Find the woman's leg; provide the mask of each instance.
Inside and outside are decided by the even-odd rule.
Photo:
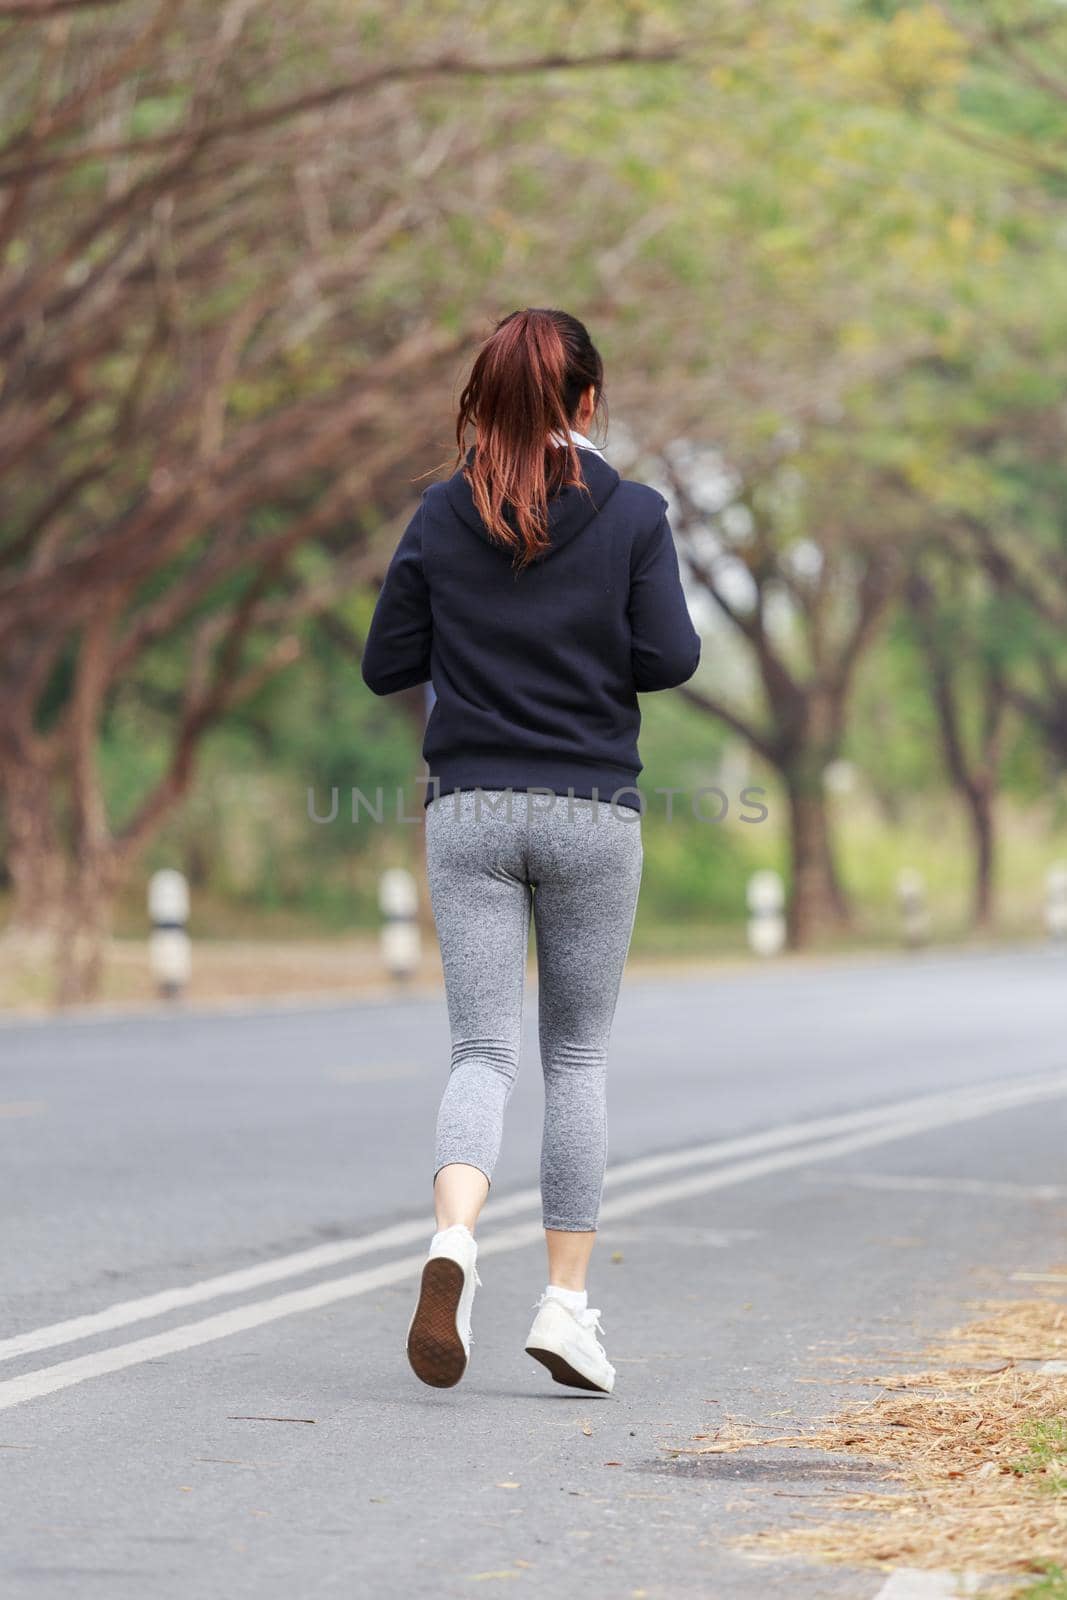
[[[477,1284],[475,1226],[491,1180],[500,1145],[504,1113],[517,1070],[531,892],[525,875],[525,833],[504,815],[484,811],[476,792],[438,799],[427,809],[426,828],[428,875],[445,976],[452,1038],[452,1068],[439,1111],[434,1165],[437,1226],[422,1274],[418,1301],[408,1330],[407,1353],[413,1370],[423,1383],[449,1388],[461,1380],[469,1360],[472,1305]]]
[[[598,1338],[600,1313],[588,1307],[585,1281],[598,1220],[607,1144],[605,1094],[607,1045],[634,919],[642,865],[639,813],[616,815],[609,808],[588,802],[559,800],[531,826],[530,872],[535,884],[534,912],[537,932],[541,1053],[545,1079],[545,1111],[541,1173],[543,1212],[548,1260],[548,1282],[524,1348],[559,1384],[604,1393],[613,1392],[616,1375]]]
[[[493,795],[469,793],[439,798],[428,808],[426,822],[428,876],[445,977],[452,1042],[451,1070],[439,1110],[436,1133],[434,1198],[439,1230],[461,1223],[472,1231],[487,1194],[500,1147],[504,1113],[517,1074],[530,910],[530,889],[525,876],[525,814],[518,806],[510,822],[505,811],[492,810]]]
[[[606,1067],[608,1042],[635,915],[642,865],[640,813],[558,796],[555,806],[532,818],[529,873],[535,882],[534,912],[538,956],[540,1041],[545,1090],[541,1183],[550,1285],[581,1292],[595,1236],[606,1160]]]
[[[463,1163],[452,1162],[441,1167],[435,1176],[433,1189],[436,1226],[439,1231],[457,1225],[465,1226],[472,1234],[489,1191],[489,1180],[479,1168]]]
[[[565,1231],[546,1229],[545,1233],[548,1269],[548,1285],[576,1292],[585,1291],[589,1263],[596,1237],[595,1230]]]

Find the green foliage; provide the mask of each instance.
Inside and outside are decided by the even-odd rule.
[[[1035,1486],[1043,1492],[1058,1495],[1067,1494],[1067,1417],[1056,1419],[1037,1420],[1024,1424],[1020,1433],[1027,1446],[1026,1455],[1010,1464],[1010,1470],[1018,1476],[1035,1480]]]
[[[1042,1575],[1035,1581],[1028,1581],[1024,1586],[1013,1593],[1011,1600],[1067,1600],[1067,1570],[1060,1565],[1043,1564],[1037,1569]]]

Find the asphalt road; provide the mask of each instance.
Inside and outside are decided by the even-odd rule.
[[[858,1479],[856,1464],[791,1453],[674,1458],[667,1452],[728,1415],[795,1426],[833,1407],[834,1384],[797,1381],[849,1373],[825,1357],[907,1349],[959,1319],[967,1299],[1018,1269],[1043,1269],[1060,1259],[1067,1206],[1067,952],[1038,950],[761,969],[704,978],[627,981],[616,1022],[611,1069],[611,1170],[592,1289],[620,1380],[610,1400],[561,1390],[521,1350],[543,1274],[535,1193],[541,1093],[531,989],[524,1065],[484,1226],[472,1367],[458,1390],[431,1392],[412,1379],[402,1354],[416,1271],[427,1237],[431,1131],[447,1056],[444,1002],[433,1000],[0,1027],[0,1144],[4,1177],[4,1290],[0,1327],[0,1591],[11,1597],[413,1596],[706,1597],[874,1600],[879,1574],[755,1560],[732,1543],[737,1535],[817,1511],[819,1498]]]

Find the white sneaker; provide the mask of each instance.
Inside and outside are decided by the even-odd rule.
[[[605,1351],[596,1338],[596,1332],[602,1332],[598,1311],[591,1308],[575,1312],[554,1298],[542,1296],[525,1346],[526,1352],[547,1368],[557,1383],[611,1394],[615,1380],[615,1370],[607,1359]]]
[[[434,1387],[452,1387],[460,1381],[468,1363],[471,1340],[471,1313],[475,1290],[480,1283],[475,1266],[477,1247],[475,1239],[465,1227],[459,1225],[434,1234],[422,1276],[419,1299],[408,1329],[407,1354],[412,1369],[423,1382]]]

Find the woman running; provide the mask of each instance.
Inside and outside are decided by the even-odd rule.
[[[587,1303],[586,1276],[596,1232],[606,1158],[605,1078],[608,1040],[635,915],[642,863],[638,693],[681,685],[698,666],[700,647],[683,595],[665,499],[651,487],[623,480],[586,436],[601,405],[604,366],[582,323],[559,310],[527,309],[506,316],[480,350],[460,400],[456,426],[458,471],[427,489],[391,561],[369,632],[361,671],[370,689],[383,695],[430,681],[436,695],[422,750],[428,766],[426,836],[428,878],[445,977],[451,1034],[451,1071],[439,1110],[434,1168],[436,1226],[406,1344],[410,1364],[421,1381],[441,1388],[457,1384],[468,1364],[477,1249],[474,1233],[499,1153],[505,1109],[517,1074],[530,915],[536,935],[540,1044],[545,1096],[540,1180],[549,1275],[525,1349],[561,1384],[610,1393],[616,1376],[598,1339],[599,1313]]]

